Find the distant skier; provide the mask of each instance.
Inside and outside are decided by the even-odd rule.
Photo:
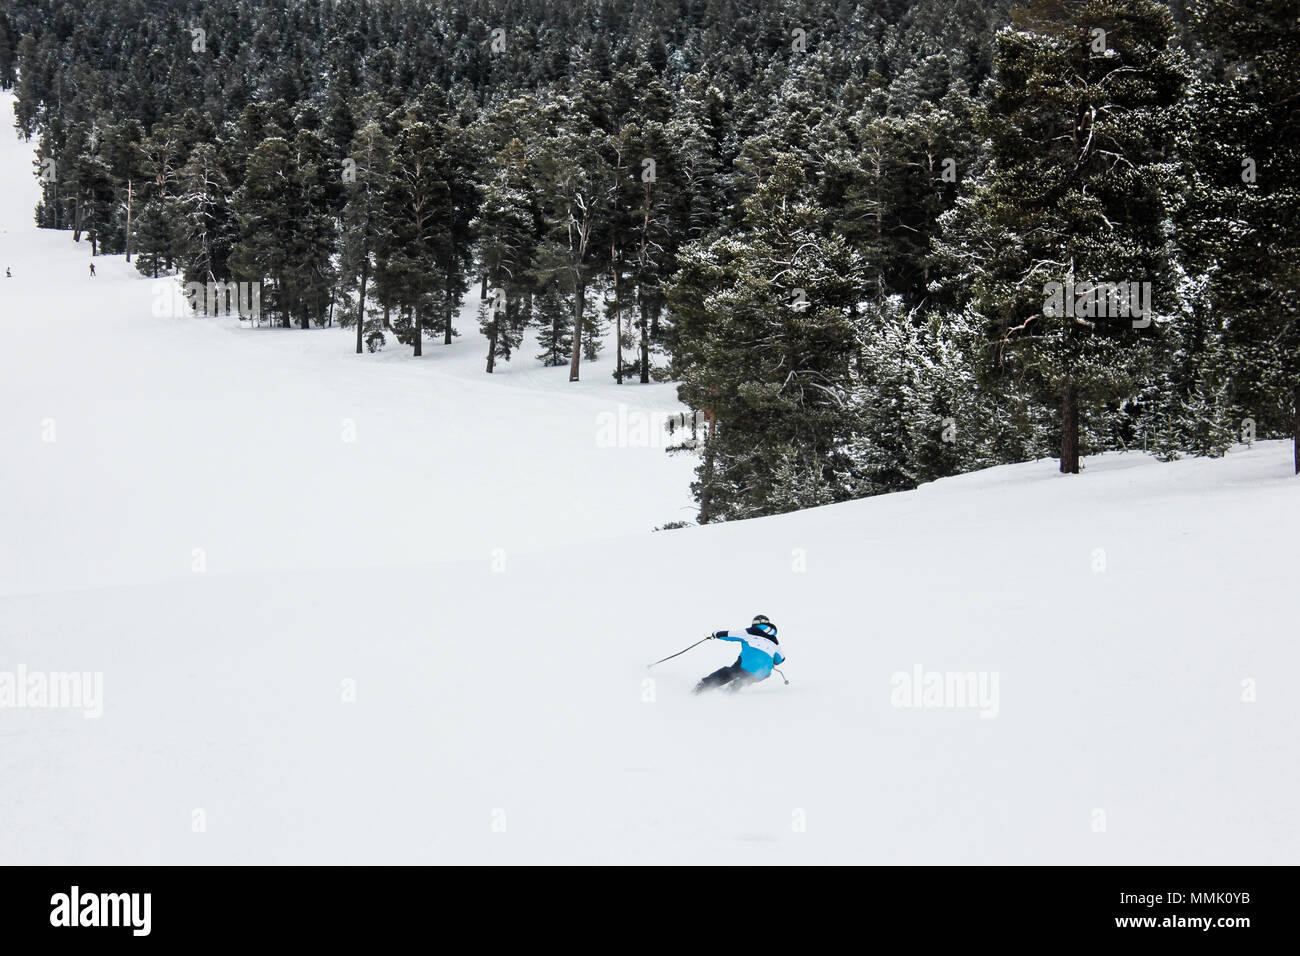
[[[7,267],[6,270],[6,277],[11,279],[12,275],[11,267]]]
[[[95,277],[96,273],[95,266],[93,262],[89,266],[89,271],[90,277]]]
[[[763,614],[754,616],[751,626],[736,635],[726,630],[715,632],[711,638],[741,643],[741,653],[736,662],[704,677],[697,685],[694,692],[698,694],[706,690],[725,686],[733,692],[769,677],[775,665],[783,663],[785,659],[778,646],[776,626]]]

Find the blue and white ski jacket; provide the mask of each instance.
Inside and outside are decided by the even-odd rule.
[[[738,632],[718,631],[713,636],[718,639],[741,643],[740,667],[760,680],[766,679],[771,673],[774,666],[783,663],[785,659],[781,653],[777,642],[754,626]]]

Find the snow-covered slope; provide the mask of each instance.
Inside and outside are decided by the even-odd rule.
[[[346,331],[242,330],[226,322],[154,319],[150,284],[119,259],[100,258],[90,280],[86,244],[32,227],[31,145],[14,141],[0,109],[0,271],[0,388],[0,673],[102,672],[102,717],[70,709],[0,707],[0,862],[458,862],[1295,863],[1299,849],[1295,615],[1300,502],[1286,444],[1262,443],[1219,460],[1158,464],[1137,454],[1089,459],[1083,476],[1063,478],[1048,461],[991,469],[900,494],[758,521],[651,534],[650,526],[689,516],[690,461],[655,449],[599,447],[597,416],[674,405],[671,387],[613,386],[606,356],[577,385],[526,360],[488,378],[476,333],[414,361],[402,349],[356,357]],[[694,680],[731,659],[735,649],[711,642],[648,672],[645,664],[759,611],[780,625],[789,686],[775,678],[735,696],[691,697]],[[966,701],[904,697],[915,671],[976,675],[987,695],[974,706],[898,706]]]

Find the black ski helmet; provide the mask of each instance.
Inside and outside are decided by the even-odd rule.
[[[753,619],[751,626],[762,631],[771,637],[775,637],[778,632],[777,628],[766,615],[758,614]]]

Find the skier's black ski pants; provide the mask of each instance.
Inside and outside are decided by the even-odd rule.
[[[753,680],[753,675],[741,668],[740,657],[737,661],[710,674],[703,678],[696,687],[697,692],[714,688],[730,685],[729,689],[738,690]]]

